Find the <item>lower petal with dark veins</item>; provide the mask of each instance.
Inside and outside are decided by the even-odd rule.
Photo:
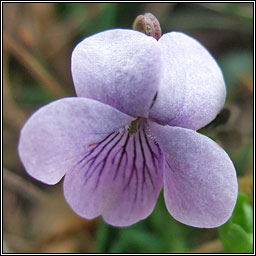
[[[66,199],[75,212],[81,216],[90,219],[102,215],[105,221],[110,224],[116,226],[127,226],[147,217],[152,212],[162,187],[163,181],[163,156],[158,145],[150,135],[147,125],[144,121],[139,121],[137,132],[133,134],[129,133],[129,129],[123,129],[110,134],[100,141],[91,145],[91,149],[87,151],[77,164],[66,174],[64,182],[64,194]]]

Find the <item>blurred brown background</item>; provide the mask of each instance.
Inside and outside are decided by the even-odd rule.
[[[121,252],[203,252],[223,252],[216,230],[205,230],[201,231],[178,224],[167,214],[162,220],[163,228],[166,222],[172,223],[178,240],[166,231],[161,231],[160,236],[162,241],[154,240],[158,233],[153,224],[153,216],[141,224],[134,225],[133,230],[142,234],[136,241],[134,237],[133,248],[128,241],[131,229],[119,230],[109,227],[99,219],[88,221],[80,218],[71,210],[63,198],[61,181],[57,186],[46,186],[34,180],[27,175],[17,155],[17,146],[20,129],[31,114],[40,107],[55,99],[67,96],[75,96],[70,70],[70,59],[73,47],[83,38],[103,30],[115,28],[130,28],[137,15],[147,12],[153,13],[160,21],[163,33],[175,30],[184,32],[198,39],[215,57],[222,68],[227,85],[228,95],[225,109],[213,123],[199,131],[214,139],[227,151],[234,162],[239,176],[239,190],[249,195],[252,203],[253,178],[252,180],[253,160],[252,156],[253,138],[253,5],[248,3],[113,3],[3,3],[3,220],[4,248],[5,252],[31,253],[36,252]],[[165,209],[157,205],[155,216],[160,215]],[[112,233],[114,238],[109,240]],[[156,245],[151,248],[152,243]]]

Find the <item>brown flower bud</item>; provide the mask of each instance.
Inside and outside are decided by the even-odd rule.
[[[146,35],[154,37],[158,41],[161,36],[161,29],[160,24],[156,17],[150,13],[145,13],[147,14],[137,16],[133,24],[133,29],[141,32],[146,34]]]

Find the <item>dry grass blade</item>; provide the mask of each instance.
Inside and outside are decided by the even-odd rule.
[[[19,192],[23,194],[21,195],[26,195],[29,199],[33,198],[34,200],[38,200],[46,202],[50,199],[43,193],[43,192],[31,183],[21,177],[10,171],[5,168],[3,168],[3,177],[4,185],[9,186],[10,188]]]
[[[37,242],[28,252],[30,253],[43,252],[47,251],[47,248],[51,248],[54,247],[53,245],[61,244],[69,239],[72,239],[75,244],[79,241],[73,238],[80,233],[82,232],[83,234],[83,238],[84,236],[87,238],[82,240],[85,246],[88,250],[91,246],[90,236],[90,229],[93,228],[96,223],[97,223],[98,219],[91,220],[89,221],[79,218],[74,218],[62,224],[64,225],[59,229],[56,229],[56,230],[52,232],[46,237]]]
[[[21,128],[27,118],[26,114],[19,108],[16,105],[11,94],[10,89],[10,85],[8,67],[8,55],[5,51],[3,58],[3,93],[4,113],[4,121],[8,122],[18,130]]]
[[[223,252],[223,248],[220,240],[219,239],[215,239],[217,240],[210,241],[203,244],[202,244],[196,248],[192,251],[189,252],[191,253],[221,253]]]
[[[35,79],[39,81],[44,90],[48,92],[53,96],[58,98],[66,95],[62,87],[48,72],[28,51],[16,42],[5,32],[3,32],[3,46],[5,50],[9,50],[10,53],[18,60],[21,64],[26,66],[31,72]]]

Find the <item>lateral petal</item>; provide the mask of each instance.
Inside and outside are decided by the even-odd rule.
[[[177,220],[185,224],[202,228],[211,228],[219,226],[223,224],[230,218],[236,202],[238,190],[236,172],[232,162],[227,154],[222,148],[209,138],[194,131],[184,128],[165,126],[161,126],[151,122],[151,128],[165,156],[166,160],[164,175],[164,195],[167,208],[171,215]]]
[[[88,149],[92,143],[103,138],[108,134],[115,131],[131,122],[134,119],[107,105],[91,99],[81,98],[65,98],[51,103],[43,107],[33,114],[23,127],[21,131],[18,148],[20,158],[27,172],[36,179],[48,184],[56,184],[63,176],[81,157]]]

